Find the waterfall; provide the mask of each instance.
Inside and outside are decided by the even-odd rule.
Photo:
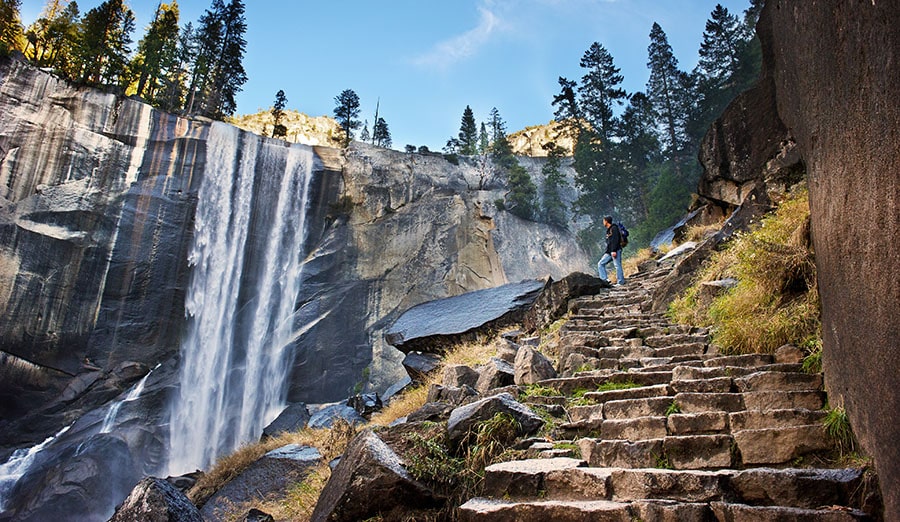
[[[52,442],[71,428],[71,425],[64,428],[52,436],[49,437],[41,443],[26,449],[15,450],[5,464],[0,465],[0,512],[4,511],[8,496],[18,479],[22,477],[34,461],[36,456],[46,447]]]
[[[285,146],[256,138],[229,125],[213,123],[207,143],[207,164],[195,216],[195,233],[189,259],[192,270],[185,306],[189,325],[181,347],[180,389],[170,411],[170,472],[177,473],[208,467],[217,456],[259,436],[265,426],[284,406],[288,373],[292,360],[293,310],[299,293],[306,215],[313,162],[312,148],[302,145]]]
[[[132,402],[138,399],[143,391],[147,380],[153,371],[161,365],[157,363],[157,366],[152,369],[137,383],[131,389],[123,400],[117,401],[110,406],[106,414],[101,428],[99,433],[110,433],[115,425],[115,420],[122,405],[127,402]]]

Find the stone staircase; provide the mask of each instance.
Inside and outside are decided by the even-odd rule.
[[[560,392],[555,396],[533,396],[524,401],[533,408],[563,416],[551,436],[555,443],[535,439],[529,448],[533,459],[498,463],[485,469],[484,497],[468,499],[459,509],[459,520],[483,521],[568,520],[619,521],[842,521],[875,519],[861,510],[865,478],[862,470],[808,467],[816,454],[830,451],[833,446],[822,425],[825,401],[822,375],[804,373],[798,360],[765,355],[721,355],[704,329],[670,323],[663,314],[651,313],[651,293],[668,272],[663,269],[633,277],[626,285],[570,301],[570,318],[560,331],[558,347],[562,377],[538,382],[539,387]]]

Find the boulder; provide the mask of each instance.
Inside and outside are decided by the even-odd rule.
[[[449,404],[453,406],[458,406],[470,399],[479,395],[477,391],[469,385],[464,384],[458,387],[435,385],[430,386],[427,398],[427,402],[440,402]]]
[[[781,364],[794,364],[801,363],[805,357],[804,352],[799,348],[789,343],[778,348],[775,353],[775,362]]]
[[[416,410],[410,413],[407,417],[407,422],[420,422],[424,421],[439,422],[447,419],[454,407],[453,405],[445,402],[428,402]]]
[[[332,427],[335,420],[341,419],[351,424],[364,424],[368,421],[353,408],[345,404],[335,404],[323,408],[313,414],[309,421],[308,426],[315,429],[328,428]]]
[[[132,491],[122,504],[117,507],[114,515],[110,518],[109,522],[131,522],[139,520],[143,522],[203,522],[200,512],[180,490],[166,480],[153,477],[149,477],[142,480]]]
[[[396,508],[420,508],[440,505],[444,500],[409,474],[399,456],[376,434],[370,430],[364,430],[351,442],[320,495],[311,517],[311,522],[353,522],[370,518],[378,514],[388,512]]]
[[[593,276],[580,272],[575,272],[558,281],[549,281],[535,301],[531,309],[526,312],[523,319],[523,326],[526,331],[534,332],[546,327],[561,317],[568,311],[568,300],[578,297],[598,294],[602,289],[612,287],[608,282]]]
[[[425,381],[429,374],[439,367],[442,360],[441,357],[435,354],[429,354],[416,351],[407,354],[404,358],[402,364],[413,381]]]
[[[459,387],[465,385],[472,387],[476,385],[479,377],[479,373],[470,367],[465,365],[448,365],[444,370],[442,385],[449,387]]]
[[[519,344],[509,340],[504,340],[497,348],[496,357],[510,364],[514,364],[517,355],[519,350]]]
[[[377,411],[382,410],[383,404],[377,393],[371,393],[357,394],[349,398],[347,404],[363,416],[368,416]]]
[[[483,366],[479,368],[479,378],[474,388],[480,393],[484,394],[494,389],[515,384],[515,369],[512,365],[505,361],[494,356]]]
[[[499,413],[511,415],[519,424],[519,436],[530,435],[540,429],[545,422],[529,408],[515,400],[511,394],[506,393],[485,398],[457,408],[452,411],[447,425],[449,442],[452,447],[458,447],[469,438],[471,430],[479,423],[490,419]]]
[[[294,444],[290,444],[269,452],[252,464],[244,471],[223,486],[206,501],[201,510],[204,520],[218,520],[221,514],[232,506],[247,502],[263,500],[268,495],[282,492],[290,485],[301,481],[323,459],[316,448]]]
[[[431,353],[439,353],[448,346],[462,341],[481,331],[487,331],[520,321],[524,313],[533,303],[544,286],[545,281],[527,280],[522,282],[503,285],[498,287],[470,292],[460,295],[424,303],[409,309],[398,318],[384,335],[387,342],[406,353],[416,350]]]
[[[295,403],[287,406],[274,421],[264,428],[261,439],[263,440],[280,435],[281,433],[298,431],[306,427],[310,420],[311,416],[306,404],[302,403]]]
[[[518,385],[533,384],[540,381],[557,377],[557,373],[554,368],[552,362],[540,352],[529,346],[523,346],[519,351],[515,361],[514,372],[514,382]]]

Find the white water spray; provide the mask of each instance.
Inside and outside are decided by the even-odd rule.
[[[0,465],[0,512],[5,510],[9,495],[15,484],[28,470],[33,463],[37,455],[52,442],[71,428],[71,425],[64,428],[52,436],[48,437],[41,443],[26,449],[25,448],[14,451],[6,463]]]
[[[139,382],[135,384],[123,400],[117,401],[110,406],[106,414],[101,428],[99,434],[110,433],[115,425],[115,420],[122,405],[127,402],[132,402],[138,399],[143,391],[147,380],[152,372],[161,365],[157,363],[157,366],[150,370]]]
[[[287,376],[291,361],[292,315],[300,285],[302,246],[306,232],[305,219],[313,161],[312,149],[301,144],[288,147],[260,141],[246,134],[244,139],[235,127],[214,123],[207,142],[207,165],[195,217],[195,236],[188,262],[194,267],[185,304],[190,326],[181,348],[180,391],[171,411],[169,472],[178,473],[208,467],[217,456],[259,436],[267,420],[284,406]],[[256,174],[267,179],[253,180]],[[264,239],[251,234],[266,234]]]

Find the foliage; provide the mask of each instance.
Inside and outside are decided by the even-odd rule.
[[[283,122],[284,114],[284,110],[286,106],[287,100],[286,96],[283,90],[279,90],[276,94],[275,101],[271,112],[273,119],[273,127],[272,136],[273,138],[277,137],[284,138],[287,136],[287,129]]]
[[[800,346],[814,345],[820,334],[819,303],[815,282],[815,267],[809,245],[808,229],[809,209],[807,191],[803,187],[782,202],[775,212],[763,218],[757,227],[747,233],[736,235],[723,251],[716,252],[700,272],[694,285],[671,304],[669,314],[675,321],[702,326],[712,326],[713,342],[733,353],[771,353],[780,346],[790,343]],[[739,281],[735,287],[705,304],[700,301],[701,282],[733,277]]]
[[[459,152],[464,155],[475,155],[478,149],[478,131],[472,109],[467,105],[462,115],[460,129],[458,134]]]
[[[562,227],[566,226],[566,206],[561,197],[561,191],[567,184],[565,177],[560,170],[561,162],[564,152],[562,148],[551,142],[543,147],[548,151],[547,161],[542,168],[544,178],[541,189],[540,221]]]
[[[526,385],[520,396],[527,397],[533,397],[537,396],[544,397],[556,397],[561,395],[560,391],[554,388],[536,384]]]
[[[20,20],[20,8],[21,0],[0,0],[0,54],[6,54],[11,50],[17,48],[20,41],[23,35]]]
[[[373,129],[372,138],[374,145],[386,148],[390,148],[392,144],[392,141],[388,125],[383,117],[378,117],[375,122]]]
[[[110,85],[117,82],[128,83],[123,79],[130,51],[131,37],[134,27],[134,13],[120,0],[107,0],[86,13],[79,29],[73,59],[73,73],[83,82],[95,85],[105,84]]]
[[[137,85],[135,89],[135,95],[150,100],[154,100],[160,92],[165,93],[166,80],[178,62],[179,30],[179,9],[177,3],[167,4],[160,3],[157,7],[154,19],[151,23],[146,34],[139,42],[137,52],[131,63],[131,73],[137,76]]]
[[[681,413],[681,409],[677,402],[673,399],[671,403],[667,408],[665,412],[665,416],[669,416],[675,414]]]
[[[841,456],[856,450],[855,438],[850,423],[849,418],[843,406],[833,407],[828,406],[826,409],[826,415],[822,422],[828,436],[834,441]]]
[[[644,385],[637,384],[630,380],[623,382],[612,382],[612,381],[604,383],[598,386],[596,391],[599,392],[628,389],[641,387]]]
[[[359,127],[361,123],[357,119],[360,109],[360,101],[358,96],[352,89],[346,89],[334,98],[335,106],[333,113],[336,119],[342,128],[344,135],[342,145],[348,147],[353,138],[353,131]]]

